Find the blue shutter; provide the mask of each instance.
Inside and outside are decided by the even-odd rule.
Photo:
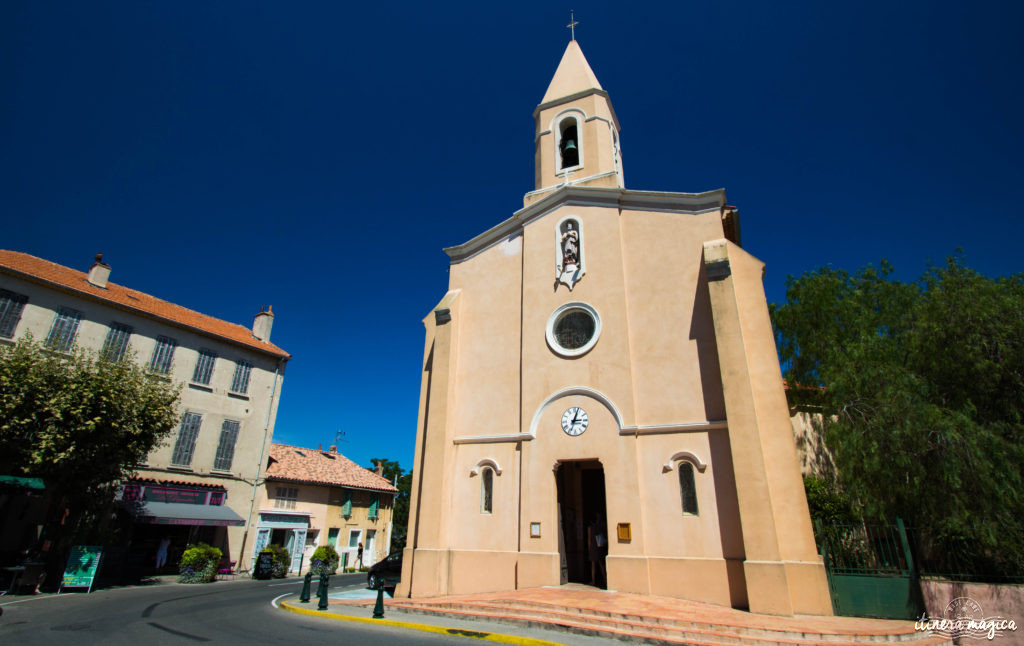
[[[194,413],[186,413],[183,418],[182,422],[172,456],[171,464],[181,466],[190,466],[192,460],[200,426],[202,417]]]
[[[55,316],[53,323],[46,341],[46,346],[55,351],[66,352],[70,350],[74,343],[81,318],[81,312],[67,308],[61,308]]]
[[[246,394],[248,390],[252,365],[248,361],[241,360],[237,362],[230,390],[235,393]]]
[[[212,351],[207,349],[201,349],[198,354],[198,359],[193,374],[192,381],[199,384],[209,385],[212,376],[212,372],[216,358],[216,354]]]
[[[132,327],[115,322],[111,324],[100,355],[106,360],[112,362],[120,361],[124,356],[127,350],[130,337],[133,331]]]
[[[0,289],[0,337],[8,338],[12,338],[17,325],[20,320],[24,305],[29,301],[27,296]]]
[[[344,490],[344,499],[345,501],[342,506],[342,510],[341,514],[346,517],[351,516],[352,506],[352,494],[350,490]]]
[[[214,470],[227,471],[231,469],[237,439],[240,427],[239,422],[231,420],[224,420],[220,436],[214,463]]]
[[[378,519],[379,495],[374,493],[372,496],[371,503],[369,509],[369,519],[374,520]]]

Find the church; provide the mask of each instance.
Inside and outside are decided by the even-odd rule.
[[[575,40],[571,40],[534,115],[535,123],[535,186],[513,216],[463,244],[448,248],[450,288],[427,318],[408,539],[397,597],[431,597],[581,583],[618,591],[667,596],[780,615],[832,613],[825,571],[816,549],[762,282],[765,265],[741,248],[738,211],[727,204],[724,190],[692,193],[629,190],[625,187],[618,121],[611,102]]]

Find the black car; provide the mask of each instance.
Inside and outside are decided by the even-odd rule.
[[[382,560],[369,568],[368,573],[368,588],[373,589],[377,589],[378,585],[383,582],[384,587],[394,587],[399,581],[401,576],[402,562],[402,551],[398,551],[390,554]]]

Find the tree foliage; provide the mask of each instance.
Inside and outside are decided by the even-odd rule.
[[[968,268],[956,257],[941,266],[930,267],[918,281],[904,284],[891,279],[892,267],[883,260],[879,269],[869,266],[853,274],[827,267],[787,280],[787,302],[770,307],[792,406],[820,412],[825,441],[835,460],[834,486],[866,518],[891,521],[900,516],[927,538],[925,548],[931,555],[954,556],[978,570],[1019,569],[1024,560],[1024,445],[1024,275],[991,279]]]
[[[69,355],[45,350],[28,335],[13,346],[0,346],[0,473],[42,477],[55,503],[71,515],[62,524],[84,531],[92,526],[87,517],[110,505],[118,482],[131,474],[146,455],[174,430],[180,418],[177,409],[179,390],[164,379],[149,374],[129,357],[117,362],[102,361],[97,355],[78,350]]]
[[[412,471],[404,471],[398,462],[385,459],[373,459],[370,469],[374,470],[379,462],[383,464],[383,476],[397,485],[398,491],[394,499],[392,534],[389,549],[391,553],[405,548],[408,530],[410,499],[412,479]]]

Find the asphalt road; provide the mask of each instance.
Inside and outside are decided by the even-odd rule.
[[[95,591],[90,594],[74,593],[29,597],[0,597],[0,644],[23,645],[45,644],[179,646],[183,644],[198,643],[289,646],[296,643],[329,644],[351,644],[361,646],[404,644],[468,644],[475,640],[393,628],[309,617],[274,608],[270,603],[278,596],[299,592],[301,579],[284,581],[235,580],[203,585],[162,584]],[[365,586],[366,574],[332,576],[331,592]]]

